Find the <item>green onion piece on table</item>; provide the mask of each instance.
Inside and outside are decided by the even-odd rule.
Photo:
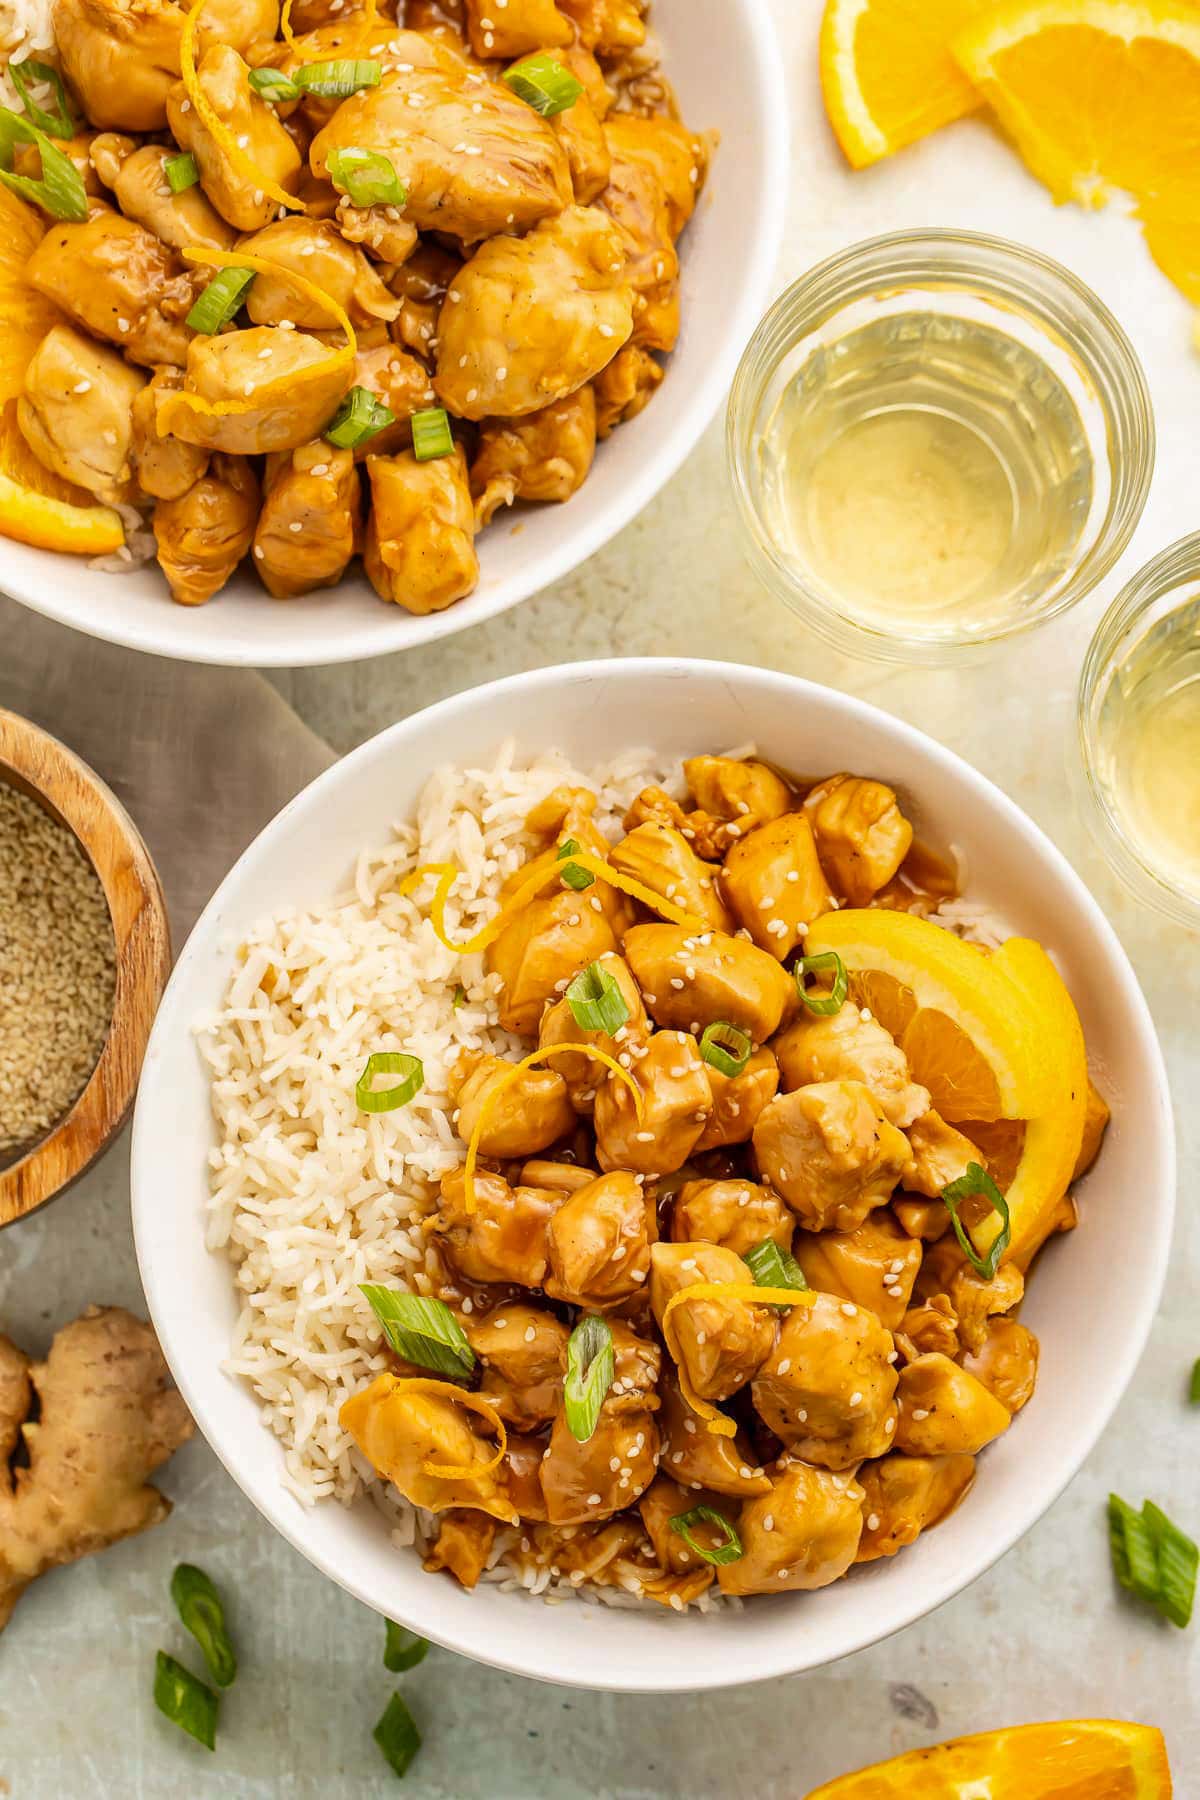
[[[615,1360],[611,1330],[607,1322],[597,1315],[586,1315],[575,1327],[568,1342],[567,1371],[564,1386],[564,1408],[567,1425],[577,1442],[587,1442],[594,1433],[602,1404],[614,1378]]]
[[[0,107],[0,182],[20,198],[38,205],[51,216],[62,221],[81,222],[87,219],[88,204],[83,178],[73,161],[33,124],[6,108]],[[20,142],[32,144],[39,149],[41,160],[41,178],[13,173],[16,144]]]
[[[668,1527],[680,1536],[691,1551],[705,1563],[717,1566],[726,1565],[739,1559],[743,1554],[743,1547],[737,1531],[732,1523],[723,1513],[707,1505],[698,1505],[687,1512],[670,1518]],[[724,1533],[724,1541],[715,1546],[702,1545],[693,1535],[693,1529],[701,1523],[708,1523]]]
[[[264,100],[271,104],[298,99],[302,90],[296,82],[281,70],[273,68],[250,69],[248,76],[251,87]]]
[[[418,410],[411,418],[411,426],[414,458],[418,461],[426,461],[454,453],[454,444],[447,412],[442,407]]]
[[[1192,1405],[1200,1405],[1200,1359],[1196,1360],[1191,1373],[1189,1388],[1189,1399]]]
[[[398,1776],[404,1775],[421,1747],[421,1735],[407,1705],[399,1693],[394,1693],[372,1734],[387,1762]]]
[[[385,1619],[386,1638],[383,1662],[388,1671],[399,1673],[410,1670],[423,1661],[430,1647],[428,1640],[389,1619]]]
[[[196,1566],[184,1563],[175,1569],[169,1588],[184,1626],[197,1640],[213,1677],[220,1687],[232,1684],[237,1672],[237,1661],[225,1620],[223,1605],[217,1589],[209,1577]]]
[[[475,1357],[465,1333],[452,1311],[442,1300],[413,1294],[375,1284],[360,1284],[360,1290],[369,1301],[392,1348],[406,1360],[448,1376],[460,1378],[470,1374],[475,1365]]]
[[[765,1238],[745,1253],[743,1260],[750,1269],[757,1286],[777,1288],[792,1288],[798,1291],[808,1291],[809,1285],[802,1270],[789,1251],[780,1246],[774,1239]],[[789,1310],[780,1304],[772,1309],[781,1312]]]
[[[561,879],[566,886],[577,892],[581,892],[594,885],[596,877],[589,871],[568,861],[562,873]],[[581,847],[575,838],[568,838],[559,848],[555,860],[560,861],[581,853]]]
[[[702,1060],[723,1075],[732,1078],[741,1074],[749,1061],[752,1050],[752,1040],[746,1032],[731,1022],[718,1020],[709,1024],[702,1034],[699,1047]]]
[[[345,193],[355,207],[366,208],[376,204],[403,207],[408,199],[407,191],[388,158],[380,153],[360,147],[351,146],[331,152],[327,160],[327,171],[334,184]]]
[[[69,139],[74,136],[75,126],[68,104],[64,83],[58,70],[48,64],[27,57],[24,61],[8,63],[8,73],[20,97],[25,114],[33,124],[51,137]],[[38,85],[47,85],[52,88],[56,102],[54,111],[47,111],[31,98],[31,89]]]
[[[339,448],[356,448],[395,421],[395,413],[371,391],[361,386],[354,386],[348,392],[323,435],[330,443]]]
[[[629,1007],[614,976],[598,961],[590,964],[571,981],[564,994],[576,1025],[582,1030],[602,1032],[611,1037],[630,1017]]]
[[[1164,1617],[1181,1629],[1191,1623],[1200,1558],[1200,1548],[1151,1501],[1145,1502],[1140,1514],[1115,1494],[1110,1494],[1108,1508],[1110,1543],[1114,1572],[1119,1584],[1154,1606]]]
[[[190,153],[184,153],[167,159],[163,166],[170,189],[174,195],[185,191],[199,182],[199,168],[195,157]]]
[[[154,1700],[159,1712],[210,1750],[214,1750],[219,1703],[219,1696],[172,1657],[160,1650],[157,1654],[154,1687]]]
[[[847,997],[848,989],[848,977],[843,961],[836,952],[830,951],[798,958],[793,966],[793,973],[800,1000],[809,1012],[818,1016],[832,1016],[839,1012]],[[828,995],[810,993],[805,984],[807,974],[832,976],[831,990]]]
[[[994,1280],[1001,1256],[1011,1241],[1011,1226],[1009,1210],[1005,1197],[992,1178],[979,1163],[969,1162],[966,1173],[945,1187],[941,1196],[948,1209],[958,1242],[975,1271],[986,1281]],[[960,1219],[958,1208],[962,1201],[975,1196],[985,1199],[1002,1220],[1002,1228],[985,1258],[979,1255]]]
[[[543,117],[552,117],[570,109],[583,91],[582,83],[554,57],[546,53],[538,53],[510,66],[502,77],[505,85]]]
[[[402,1052],[376,1052],[371,1054],[356,1085],[355,1096],[358,1110],[369,1113],[382,1113],[394,1110],[410,1102],[424,1086],[424,1070],[422,1061],[415,1056]],[[394,1075],[400,1078],[393,1084],[380,1090],[375,1087],[375,1079],[381,1075]]]
[[[227,268],[221,270],[206,286],[186,316],[186,323],[196,332],[208,335],[216,334],[236,316],[255,277],[255,270],[240,268]]]
[[[317,97],[344,99],[362,90],[380,86],[382,67],[379,61],[371,59],[319,61],[302,65],[294,71],[292,79],[296,86],[306,93]]]

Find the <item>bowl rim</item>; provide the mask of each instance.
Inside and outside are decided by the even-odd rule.
[[[864,1624],[830,1652],[788,1660],[748,1642],[746,1654],[735,1666],[716,1658],[664,1656],[652,1679],[640,1676],[635,1683],[556,1666],[549,1650],[538,1667],[506,1655],[503,1643],[484,1646],[456,1627],[420,1621],[421,1633],[462,1656],[526,1678],[601,1691],[649,1693],[692,1692],[754,1682],[824,1667],[883,1640],[930,1614],[991,1569],[1054,1503],[1089,1458],[1132,1379],[1157,1312],[1167,1270],[1176,1210],[1176,1154],[1174,1122],[1166,1066],[1147,1002],[1119,938],[1089,889],[1048,835],[999,787],[951,749],[868,700],[780,671],[714,659],[640,656],[561,664],[510,675],[447,697],[374,735],[316,777],[271,820],[238,858],[204,909],[179,957],[156,1021],[147,1057],[147,1070],[156,1067],[156,1040],[179,1025],[171,1019],[173,994],[185,983],[192,963],[219,933],[227,896],[248,867],[268,860],[316,800],[356,777],[360,767],[422,735],[429,725],[483,704],[519,719],[522,699],[544,687],[599,678],[683,679],[720,670],[727,679],[775,689],[800,706],[812,701],[879,724],[928,762],[932,780],[944,769],[988,800],[1007,830],[1036,845],[1105,944],[1129,1026],[1136,1032],[1156,1099],[1157,1179],[1146,1186],[1158,1194],[1158,1233],[1152,1272],[1139,1297],[1137,1316],[1107,1376],[1108,1394],[1077,1457],[1030,1487],[1031,1498],[1011,1526],[881,1624]],[[239,1472],[236,1435],[211,1423],[211,1412],[188,1367],[189,1347],[180,1326],[181,1311],[159,1285],[147,1243],[160,1189],[154,1178],[156,1156],[147,1090],[142,1088],[133,1117],[130,1182],[135,1247],[147,1303],[169,1366],[205,1440],[253,1505],[304,1558],[374,1611],[379,1600],[364,1584],[333,1567],[334,1559],[303,1540],[302,1514],[280,1481],[265,1491]]]

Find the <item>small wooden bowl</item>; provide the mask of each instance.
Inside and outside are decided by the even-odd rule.
[[[88,1082],[66,1115],[16,1160],[0,1168],[0,1228],[21,1219],[68,1187],[98,1159],[122,1126],[132,1104],[151,1027],[169,972],[171,960],[168,919],[161,885],[146,846],[123,806],[91,769],[53,737],[17,715],[0,709],[0,780],[26,793],[72,832],[97,873],[107,901],[115,938],[115,987],[109,1031]]]

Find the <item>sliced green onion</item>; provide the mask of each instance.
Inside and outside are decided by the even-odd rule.
[[[388,158],[380,153],[359,147],[348,147],[331,152],[327,160],[327,169],[332,182],[346,194],[354,206],[365,208],[378,204],[402,207],[407,203],[408,193]]]
[[[232,1683],[237,1673],[237,1661],[225,1620],[223,1605],[218,1591],[211,1579],[199,1568],[186,1563],[177,1566],[171,1580],[170,1591],[184,1625],[199,1644],[211,1673],[219,1686],[226,1687]]]
[[[382,1113],[395,1110],[411,1101],[424,1085],[423,1063],[418,1057],[403,1052],[377,1052],[371,1054],[356,1085],[355,1093],[356,1103],[361,1112]],[[374,1088],[375,1077],[384,1074],[398,1075],[400,1079],[392,1085],[382,1089]]]
[[[69,139],[74,136],[75,127],[67,101],[65,87],[59,71],[50,65],[27,57],[21,63],[9,62],[8,72],[20,97],[24,111],[32,123],[51,137]],[[54,91],[56,106],[53,112],[47,111],[31,99],[30,89],[33,85],[49,85]]]
[[[300,97],[301,89],[298,83],[281,70],[273,68],[250,69],[248,77],[250,85],[263,100],[273,104],[294,100]]]
[[[392,1348],[406,1360],[449,1376],[462,1377],[470,1374],[475,1365],[475,1356],[460,1324],[445,1302],[374,1284],[360,1284],[360,1290],[368,1299]]]
[[[356,448],[395,421],[395,413],[368,389],[356,385],[350,389],[338,408],[324,434],[327,441],[339,448]]]
[[[199,168],[195,157],[190,153],[184,153],[167,159],[163,166],[169,186],[173,194],[181,193],[199,182]]]
[[[186,324],[197,332],[209,335],[215,334],[234,318],[242,306],[245,296],[255,277],[255,270],[240,268],[224,268],[206,286],[186,316]]]
[[[170,1720],[210,1750],[214,1750],[219,1702],[219,1696],[171,1656],[161,1650],[157,1652],[154,1688],[154,1701],[159,1710]]]
[[[87,218],[88,204],[83,178],[73,161],[33,124],[6,108],[0,107],[0,182],[19,197],[32,202],[56,219],[81,223]],[[41,156],[41,178],[13,173],[15,146],[19,141],[36,145]]]
[[[1200,1558],[1200,1547],[1184,1533],[1150,1500],[1143,1505],[1143,1516],[1153,1536],[1157,1558],[1159,1579],[1158,1608],[1171,1623],[1182,1629],[1187,1627],[1192,1617]]]
[[[538,53],[510,66],[502,77],[505,85],[543,117],[552,117],[570,108],[583,92],[582,83],[555,58],[547,53]]]
[[[606,1320],[597,1315],[586,1315],[575,1327],[568,1341],[567,1370],[564,1386],[564,1407],[567,1425],[573,1437],[580,1442],[587,1442],[594,1433],[604,1399],[614,1379],[615,1359],[611,1329]]]
[[[793,966],[793,973],[799,997],[809,1012],[819,1016],[832,1016],[839,1012],[846,999],[848,991],[848,977],[843,961],[836,952],[831,951],[798,958]],[[831,992],[827,995],[814,996],[806,989],[805,976],[810,973],[817,975],[833,974]]]
[[[989,1174],[978,1163],[969,1162],[966,1173],[943,1188],[941,1197],[948,1209],[959,1244],[975,1271],[986,1281],[994,1280],[1001,1257],[1011,1240],[1011,1227],[1009,1209],[1005,1197]],[[958,1208],[962,1201],[975,1196],[983,1197],[1002,1220],[1002,1229],[992,1244],[986,1257],[980,1257],[960,1220]]]
[[[411,418],[412,443],[414,456],[417,461],[427,461],[454,453],[454,444],[447,412],[441,408],[417,410]]]
[[[802,1270],[789,1251],[772,1238],[765,1238],[744,1254],[743,1260],[750,1269],[756,1285],[776,1288],[783,1287],[808,1292],[809,1285]],[[779,1305],[772,1309],[781,1312],[788,1310],[785,1306]]]
[[[752,1050],[752,1041],[750,1035],[731,1022],[718,1020],[709,1024],[702,1034],[699,1047],[702,1060],[727,1077],[735,1077],[741,1074],[749,1061]]]
[[[576,1025],[587,1031],[600,1031],[611,1037],[630,1018],[630,1009],[614,976],[598,962],[592,962],[574,978],[564,993]]]
[[[383,1661],[386,1668],[392,1672],[404,1672],[415,1667],[425,1658],[430,1646],[428,1640],[389,1619],[385,1619],[386,1637]]]
[[[373,1732],[373,1736],[387,1762],[398,1776],[404,1775],[421,1747],[421,1734],[401,1694],[395,1692]]]
[[[316,97],[344,99],[363,89],[379,87],[382,71],[381,62],[371,59],[319,61],[302,65],[293,72],[292,81],[303,91]]]
[[[732,1522],[721,1511],[706,1505],[698,1505],[687,1512],[670,1518],[668,1527],[682,1537],[690,1550],[704,1562],[711,1565],[726,1565],[740,1559],[743,1554],[742,1542]],[[724,1541],[714,1548],[700,1544],[693,1535],[693,1528],[703,1522],[707,1522],[724,1533]]]
[[[458,983],[455,987],[452,998],[452,1005],[454,1010],[458,1010],[465,1003],[467,996],[462,984]]]
[[[1200,1359],[1197,1359],[1192,1369],[1189,1388],[1189,1399],[1191,1404],[1200,1406]]]
[[[1112,1551],[1114,1569],[1120,1585],[1152,1603],[1156,1602],[1159,1589],[1157,1563],[1152,1536],[1141,1515],[1115,1494],[1109,1495],[1110,1544]]]
[[[592,873],[576,864],[568,862],[562,873],[562,882],[574,891],[581,892],[593,885],[596,878]],[[575,838],[568,838],[559,848],[556,854],[556,861],[562,861],[581,852],[581,847]]]

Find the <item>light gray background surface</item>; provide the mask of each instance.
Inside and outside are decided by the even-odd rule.
[[[842,1770],[943,1736],[1032,1719],[1095,1714],[1146,1719],[1166,1729],[1180,1796],[1200,1794],[1200,1626],[1183,1636],[1113,1593],[1103,1519],[1104,1494],[1151,1495],[1200,1536],[1200,1413],[1185,1406],[1187,1372],[1200,1350],[1195,1207],[1200,984],[1196,936],[1150,917],[1118,887],[1089,840],[1068,782],[1077,667],[1104,602],[1139,564],[1200,522],[1200,365],[1190,348],[1190,310],[1156,272],[1130,219],[1057,209],[982,121],[967,121],[872,173],[850,177],[826,134],[817,87],[815,45],[821,0],[773,0],[794,99],[793,197],[780,286],[827,253],[877,231],[926,223],[996,230],[1060,257],[1096,286],[1133,336],[1150,375],[1160,434],[1158,479],[1134,547],[1103,593],[1033,639],[969,671],[911,672],[848,662],[804,635],[747,572],[738,550],[718,424],[669,488],[619,540],[564,583],[510,615],[402,660],[277,676],[273,685],[338,752],[446,693],[523,668],[597,655],[676,652],[768,664],[855,691],[932,732],[1001,784],[1052,834],[1108,908],[1143,981],[1168,1055],[1180,1132],[1182,1209],[1168,1292],[1147,1355],[1106,1439],[1055,1508],[995,1570],[935,1616],[886,1643],[815,1675],[693,1698],[625,1698],[538,1687],[435,1651],[403,1684],[427,1739],[405,1788],[423,1800],[672,1796],[719,1800],[748,1789],[783,1800]],[[178,1504],[165,1527],[37,1584],[0,1641],[0,1795],[55,1800],[61,1795],[307,1797],[395,1791],[369,1735],[395,1681],[382,1669],[380,1622],[323,1579],[268,1530],[200,1442],[177,1456],[163,1482]],[[32,1349],[93,1298],[142,1306],[127,1219],[127,1157],[122,1143],[76,1192],[0,1238],[0,1323]],[[171,1567],[185,1557],[212,1571],[230,1596],[244,1671],[224,1703],[219,1755],[211,1758],[159,1719],[149,1701],[154,1649],[188,1652],[166,1596]],[[240,717],[255,703],[248,677],[202,677],[213,732],[205,754],[193,754],[173,725],[160,750],[184,769],[214,878],[234,853],[280,759],[240,788],[238,825],[226,832],[221,707]],[[115,745],[95,761],[129,791],[128,756]],[[305,741],[291,765],[298,780],[321,756]],[[27,622],[14,608],[3,617],[11,647]],[[62,697],[52,722],[70,739],[72,716]],[[59,632],[63,658],[81,653],[80,640]],[[113,680],[109,653],[81,651]],[[178,887],[181,912],[202,896]],[[929,1710],[895,1692],[915,1686]]]

